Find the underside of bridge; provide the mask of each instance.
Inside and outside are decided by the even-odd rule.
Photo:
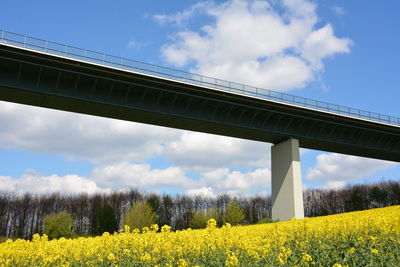
[[[119,69],[55,55],[51,55],[0,43],[0,100],[111,118],[234,137],[272,143],[272,181],[273,215],[275,219],[285,220],[294,217],[303,218],[299,151],[299,147],[400,162],[400,127],[286,104],[214,89],[130,71]]]

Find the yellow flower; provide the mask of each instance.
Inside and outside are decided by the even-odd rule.
[[[277,262],[282,265],[286,263],[286,258],[285,260],[282,256],[282,253],[281,253],[278,255]]]
[[[171,227],[167,225],[165,225],[161,227],[161,232],[165,233],[169,233],[171,229]]]
[[[115,261],[116,259],[115,255],[114,254],[110,252],[107,257],[107,259],[111,261]]]
[[[235,254],[232,252],[227,258],[225,262],[225,266],[229,266],[231,267],[238,266],[239,262],[239,261]]]
[[[148,262],[152,260],[152,257],[149,253],[145,252],[144,254],[140,256],[140,261],[143,262]]]
[[[378,250],[376,249],[371,249],[371,253],[374,254],[378,254]]]
[[[217,225],[216,220],[214,219],[209,219],[207,223],[207,229],[215,229]]]
[[[309,254],[305,253],[304,253],[302,257],[302,262],[307,263],[312,261],[312,258]]]
[[[221,261],[226,266],[267,266],[296,264],[300,266],[327,266],[332,257],[337,257],[336,252],[331,253],[329,249],[333,242],[338,243],[339,247],[348,247],[347,251],[355,260],[359,260],[363,257],[356,246],[351,248],[350,240],[367,245],[374,243],[373,248],[369,247],[370,252],[368,257],[382,254],[382,266],[391,265],[386,259],[392,259],[398,256],[397,246],[400,242],[400,221],[397,216],[400,212],[400,205],[387,208],[277,223],[243,226],[225,226],[218,228],[215,220],[209,220],[207,229],[171,231],[171,227],[165,226],[161,227],[161,234],[155,225],[145,229],[146,233],[140,234],[138,229],[133,231],[124,227],[124,232],[112,234],[106,233],[101,236],[71,239],[48,240],[47,236],[35,234],[31,241],[19,239],[15,240],[10,239],[0,244],[0,266],[90,266],[111,265],[115,266],[120,263],[125,265],[162,266],[170,267],[175,266],[188,267],[201,261],[203,266],[209,266]],[[310,245],[317,244],[315,254],[308,254]],[[313,256],[319,254],[318,249],[328,253],[323,257]],[[348,267],[337,262],[333,267]],[[291,261],[301,258],[297,263]],[[377,250],[384,246],[386,250]]]
[[[130,233],[130,226],[128,225],[124,225],[124,227],[123,232],[128,233]]]
[[[178,267],[187,267],[188,265],[188,263],[183,259],[179,259],[178,263]]]
[[[159,228],[160,227],[156,224],[152,224],[150,228],[152,230],[150,231],[157,232],[158,232]]]

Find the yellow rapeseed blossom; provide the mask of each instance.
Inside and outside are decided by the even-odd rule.
[[[309,254],[305,253],[304,254],[302,257],[302,262],[304,263],[308,263],[312,261],[312,258]]]
[[[338,267],[359,266],[400,266],[400,206],[321,217],[267,224],[244,226],[232,226],[227,224],[219,229],[214,219],[208,222],[206,229],[196,230],[171,231],[170,227],[165,225],[160,228],[157,224],[141,230],[124,227],[118,234],[105,233],[101,236],[84,238],[49,240],[47,236],[35,234],[30,241],[19,239],[14,241],[10,240],[0,244],[0,266],[154,266],[165,267],[179,266],[183,267],[218,266],[328,266]]]
[[[231,267],[235,267],[238,266],[239,262],[238,258],[236,257],[234,253],[231,253],[227,258],[225,264],[225,266]]]

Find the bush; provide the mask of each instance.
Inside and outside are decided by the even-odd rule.
[[[130,211],[125,214],[124,223],[124,224],[129,226],[132,229],[137,228],[140,230],[144,227],[149,227],[156,222],[156,217],[153,211],[147,202],[143,201],[136,201],[132,206],[130,210]]]
[[[200,211],[194,213],[189,223],[189,227],[190,227],[193,229],[200,229],[205,228],[209,219],[209,218],[205,212]]]
[[[44,218],[44,233],[51,239],[57,239],[62,237],[69,238],[73,237],[74,233],[73,234],[72,228],[74,220],[73,221],[72,215],[64,211],[62,211],[57,213],[49,215]]]
[[[228,223],[232,225],[236,225],[243,221],[244,217],[244,212],[235,201],[231,201],[223,217],[223,221],[224,223]]]

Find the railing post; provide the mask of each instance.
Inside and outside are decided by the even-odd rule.
[[[24,48],[26,48],[27,36],[25,34],[24,39]]]
[[[5,30],[2,30],[1,39],[2,42],[4,42],[4,34]]]
[[[47,53],[48,47],[48,42],[46,39],[45,48],[45,53]]]

